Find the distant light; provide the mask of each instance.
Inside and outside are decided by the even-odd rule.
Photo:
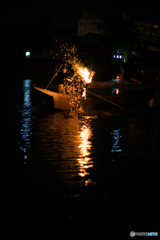
[[[30,57],[30,51],[28,51],[25,53],[26,57]]]
[[[119,79],[119,76],[117,76],[117,79]]]
[[[119,94],[119,89],[116,89],[116,94]]]
[[[158,25],[154,25],[154,28],[158,28]]]
[[[113,59],[114,58],[120,59],[118,58],[122,59],[122,55],[113,55]]]

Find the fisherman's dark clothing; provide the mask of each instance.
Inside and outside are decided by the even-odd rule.
[[[59,84],[63,84],[65,79],[68,75],[67,73],[60,72],[57,77],[57,79],[56,83]]]

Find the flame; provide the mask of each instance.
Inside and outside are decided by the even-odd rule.
[[[77,68],[77,72],[83,79],[86,83],[87,84],[92,82],[92,79],[95,73],[96,72],[92,71],[91,72],[85,67],[86,68],[80,67],[77,65],[76,68]]]

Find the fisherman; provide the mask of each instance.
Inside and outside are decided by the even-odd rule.
[[[67,69],[64,64],[61,69],[61,72],[59,73],[58,74],[56,82],[58,84],[63,84],[64,83],[64,79],[68,76],[67,71]]]
[[[58,74],[56,82],[56,86],[55,84],[56,88],[56,91],[59,93],[65,94],[65,91],[63,86],[64,82],[68,75],[66,66],[64,64],[61,69],[61,72],[59,73]]]

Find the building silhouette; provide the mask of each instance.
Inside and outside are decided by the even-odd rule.
[[[104,30],[102,28],[98,27],[100,23],[104,22],[103,21],[102,18],[98,18],[97,15],[98,14],[90,14],[87,12],[82,12],[82,18],[78,19],[78,34],[77,32],[78,37],[84,36],[89,33],[92,33],[104,35]]]

